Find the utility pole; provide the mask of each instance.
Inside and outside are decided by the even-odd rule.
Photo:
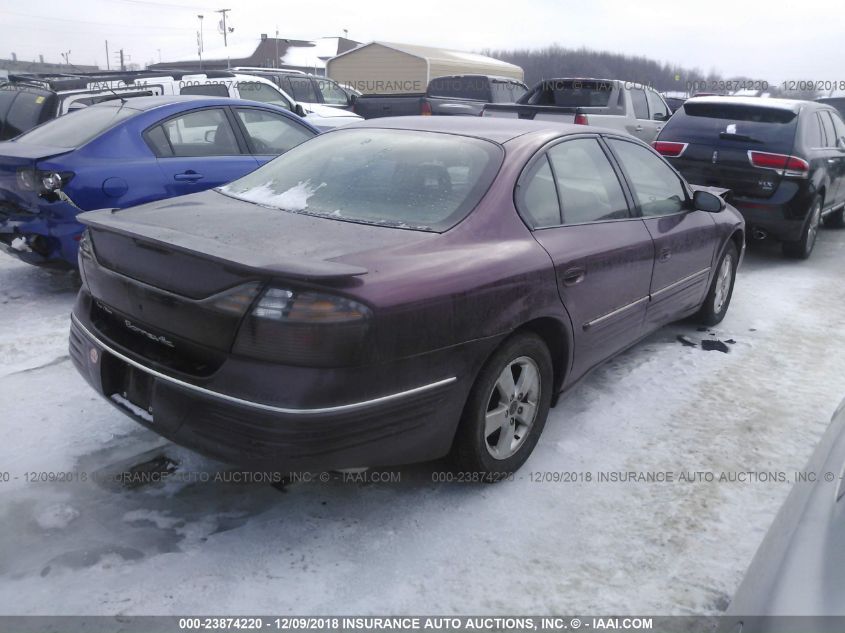
[[[219,9],[214,13],[220,13],[223,17],[223,46],[226,50],[226,68],[230,68],[232,65],[229,60],[229,41],[227,38],[229,31],[226,27],[226,14],[232,9]]]
[[[203,38],[203,22],[204,14],[198,14],[198,18],[200,22],[200,29],[197,35],[198,35],[197,41],[200,66],[200,70],[202,70],[202,55],[204,47]]]
[[[274,68],[280,66],[279,47],[279,34],[278,27],[276,27],[275,36],[275,58],[273,66]]]
[[[107,70],[110,70],[110,64],[109,51],[108,42],[106,39],[105,42],[106,59],[107,65]]]
[[[121,48],[119,52],[120,60],[120,68],[122,72],[125,72],[124,50]]]

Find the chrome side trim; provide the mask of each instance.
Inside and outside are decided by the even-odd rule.
[[[583,325],[583,329],[586,330],[629,309],[649,300],[649,296],[645,296],[630,303],[620,307],[606,314],[587,322]]]
[[[180,380],[143,365],[108,345],[88,330],[72,313],[71,321],[98,345],[107,352],[139,370],[157,378],[185,389],[234,404],[274,413],[297,415],[312,415],[350,411],[392,401],[434,389],[454,382],[458,379],[454,376],[449,378],[404,391],[395,393],[365,401],[330,407],[307,409],[292,409],[260,403],[231,396]]]
[[[709,273],[712,267],[708,267],[701,270],[679,280],[651,294],[651,298],[657,297],[661,294],[671,290],[701,275]]]

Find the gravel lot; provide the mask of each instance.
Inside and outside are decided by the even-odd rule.
[[[67,356],[67,322],[76,289],[75,276],[34,269],[0,254],[0,396],[4,413],[0,429],[0,473],[9,472],[9,481],[0,483],[0,614],[380,614],[419,613],[460,614],[567,613],[714,614],[723,611],[763,535],[845,392],[845,332],[843,328],[845,231],[824,230],[810,262],[783,261],[776,245],[761,244],[748,252],[726,320],[714,330],[700,331],[693,322],[669,326],[593,373],[554,408],[536,452],[514,480],[492,486],[433,482],[441,463],[400,469],[398,483],[332,480],[294,483],[284,487],[223,481],[226,467],[164,442],[100,400],[77,375]],[[129,488],[98,478],[165,455],[179,466],[166,483]],[[673,482],[597,481],[604,473],[670,473]],[[728,341],[729,354],[682,345],[677,336]],[[70,472],[73,482],[34,482],[33,472]],[[722,473],[730,477],[746,481],[718,481]]]

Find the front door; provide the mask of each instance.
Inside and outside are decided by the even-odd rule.
[[[652,329],[686,315],[700,306],[706,293],[715,251],[715,221],[710,213],[693,210],[687,187],[673,169],[660,157],[651,150],[631,141],[616,138],[607,140],[629,181],[639,214],[654,241],[655,256],[650,288],[651,299],[647,310],[646,327]]]

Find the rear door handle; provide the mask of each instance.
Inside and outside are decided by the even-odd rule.
[[[574,267],[565,271],[562,276],[563,285],[570,286],[580,283],[584,279],[586,272],[584,268],[580,267]]]
[[[672,253],[670,249],[669,248],[665,248],[660,251],[660,253],[657,261],[664,262],[668,261],[671,257]]]
[[[174,180],[181,181],[185,181],[194,182],[200,180],[204,178],[204,176],[191,170],[189,170],[183,173],[179,173],[174,175]]]
[[[642,125],[638,125],[635,127],[635,131],[637,132],[641,132],[643,130],[643,126]]]

